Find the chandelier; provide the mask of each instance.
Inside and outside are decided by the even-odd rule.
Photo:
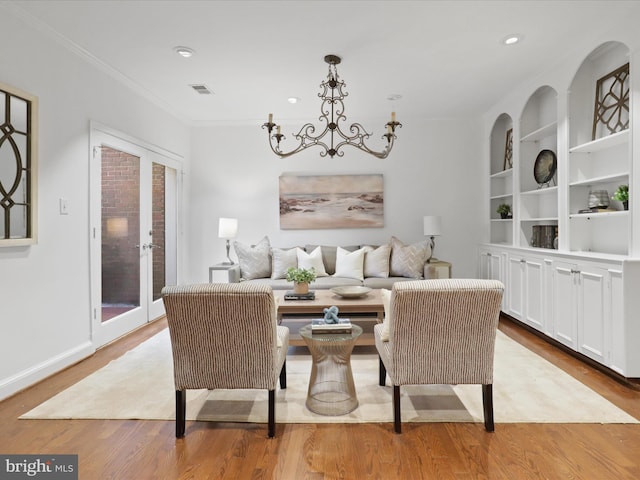
[[[339,122],[346,121],[345,110],[343,100],[349,94],[342,90],[346,85],[338,76],[336,65],[341,62],[341,58],[335,55],[326,55],[324,59],[329,65],[329,72],[326,80],[320,84],[322,91],[317,95],[322,99],[320,121],[325,123],[320,134],[315,135],[316,127],[310,123],[305,124],[294,137],[299,142],[298,146],[285,153],[281,148],[281,141],[286,138],[281,132],[281,126],[273,123],[273,114],[269,113],[269,121],[263,124],[261,128],[267,128],[270,147],[274,153],[280,157],[285,158],[311,147],[319,146],[325,150],[320,152],[321,157],[329,156],[333,158],[336,154],[339,158],[345,154],[341,149],[344,145],[349,145],[382,159],[387,157],[394,144],[396,127],[403,127],[400,123],[396,121],[396,113],[392,112],[390,122],[386,123],[387,131],[381,138],[386,138],[387,143],[382,151],[374,151],[365,144],[365,140],[372,136],[358,123],[353,123],[349,128],[350,135],[340,129]]]

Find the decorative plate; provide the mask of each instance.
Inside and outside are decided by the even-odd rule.
[[[345,298],[357,298],[362,297],[368,294],[371,290],[371,288],[362,286],[343,286],[339,287],[335,287],[330,289],[330,291],[339,296]]]
[[[534,177],[536,181],[540,186],[549,183],[552,179],[556,171],[557,165],[557,160],[556,155],[552,150],[545,149],[540,151],[534,163]]]

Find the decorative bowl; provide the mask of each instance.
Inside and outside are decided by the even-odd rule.
[[[339,296],[345,298],[357,298],[362,297],[368,294],[371,290],[371,288],[362,286],[343,286],[339,287],[335,287],[330,289],[330,291]]]

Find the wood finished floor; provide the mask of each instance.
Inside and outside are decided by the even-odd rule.
[[[99,368],[165,327],[167,322],[159,320],[100,350],[90,358],[0,403],[0,454],[79,454],[79,478],[83,480],[106,479],[130,480],[163,479],[382,479],[465,479],[549,479],[620,480],[640,479],[640,425],[560,424],[497,424],[495,433],[485,433],[482,424],[403,424],[402,435],[393,434],[392,424],[303,424],[277,425],[276,438],[266,439],[266,425],[187,422],[187,436],[183,439],[175,439],[173,421],[69,420],[18,420],[19,416]],[[502,331],[575,377],[636,418],[640,418],[640,391],[627,387],[534,336],[504,318],[499,326]]]

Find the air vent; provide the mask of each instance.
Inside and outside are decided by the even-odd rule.
[[[213,93],[206,85],[202,84],[193,84],[195,85],[190,85],[197,93],[206,95],[213,94]]]

